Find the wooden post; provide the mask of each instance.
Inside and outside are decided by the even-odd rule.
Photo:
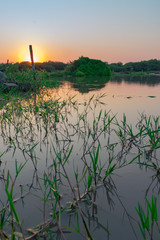
[[[34,80],[36,80],[35,73],[35,67],[34,63],[33,52],[32,45],[29,45],[30,55],[31,60],[32,64],[32,67]]]
[[[33,52],[32,45],[29,45],[30,55],[31,60],[32,64],[32,70],[35,71],[35,68],[33,56]]]

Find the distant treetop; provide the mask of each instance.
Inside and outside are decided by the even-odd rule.
[[[123,65],[121,62],[117,63],[112,63],[109,65],[111,69],[112,72],[124,72],[128,73],[133,72],[156,72],[156,71],[160,72],[160,60],[154,59],[152,59],[147,61],[133,62],[129,62]]]

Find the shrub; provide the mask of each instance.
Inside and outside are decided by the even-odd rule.
[[[87,57],[80,57],[79,59],[72,62],[66,69],[66,74],[70,75],[79,76],[110,76],[111,74],[110,68],[109,68],[105,62],[103,62],[100,60],[91,59]]]

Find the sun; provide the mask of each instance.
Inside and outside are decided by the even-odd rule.
[[[34,62],[41,62],[39,58],[37,58],[39,57],[35,55],[33,56]],[[29,54],[28,54],[25,59],[25,61],[31,62],[31,59]]]
[[[31,62],[30,54],[29,49],[29,45],[27,46],[23,47],[19,49],[18,60],[19,62],[28,61],[26,62]],[[44,52],[40,46],[34,46],[33,44],[33,56],[34,62],[41,62],[45,61],[45,57]]]

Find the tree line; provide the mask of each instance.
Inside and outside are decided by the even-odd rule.
[[[107,75],[108,73],[108,69],[104,65],[104,63],[99,60],[90,59],[85,57],[80,57],[79,59],[72,62],[67,63],[50,61],[44,62],[39,62],[35,63],[35,67],[37,71],[56,72],[61,72],[65,71],[72,72],[76,73],[76,75],[82,75],[84,74],[95,75],[98,71],[98,75],[103,75],[107,70]],[[122,73],[143,72],[160,72],[160,60],[154,59],[152,59],[147,61],[133,62],[129,62],[125,64],[121,63],[122,62],[107,64],[108,65],[112,73],[116,72],[118,73]],[[12,69],[13,68],[18,71],[24,71],[28,69],[31,69],[31,63],[26,61],[25,62],[10,64],[12,63],[6,64],[0,64],[0,71],[1,71],[5,72],[7,67],[12,65]]]
[[[139,72],[160,72],[160,60],[154,59],[152,59],[147,61],[133,62],[129,62],[125,64],[121,63],[122,62],[114,63],[109,64],[110,68],[112,72],[120,72],[124,73]]]
[[[45,71],[50,72],[61,71],[65,70],[65,69],[68,64],[61,62],[48,61],[46,62],[37,62],[35,63],[35,67],[37,71]],[[31,69],[32,67],[30,62],[29,61],[26,61],[18,63],[11,64],[13,63],[6,64],[8,63],[4,64],[5,63],[0,64],[0,71],[5,71],[8,67],[13,68],[18,71],[26,71],[27,69]]]

